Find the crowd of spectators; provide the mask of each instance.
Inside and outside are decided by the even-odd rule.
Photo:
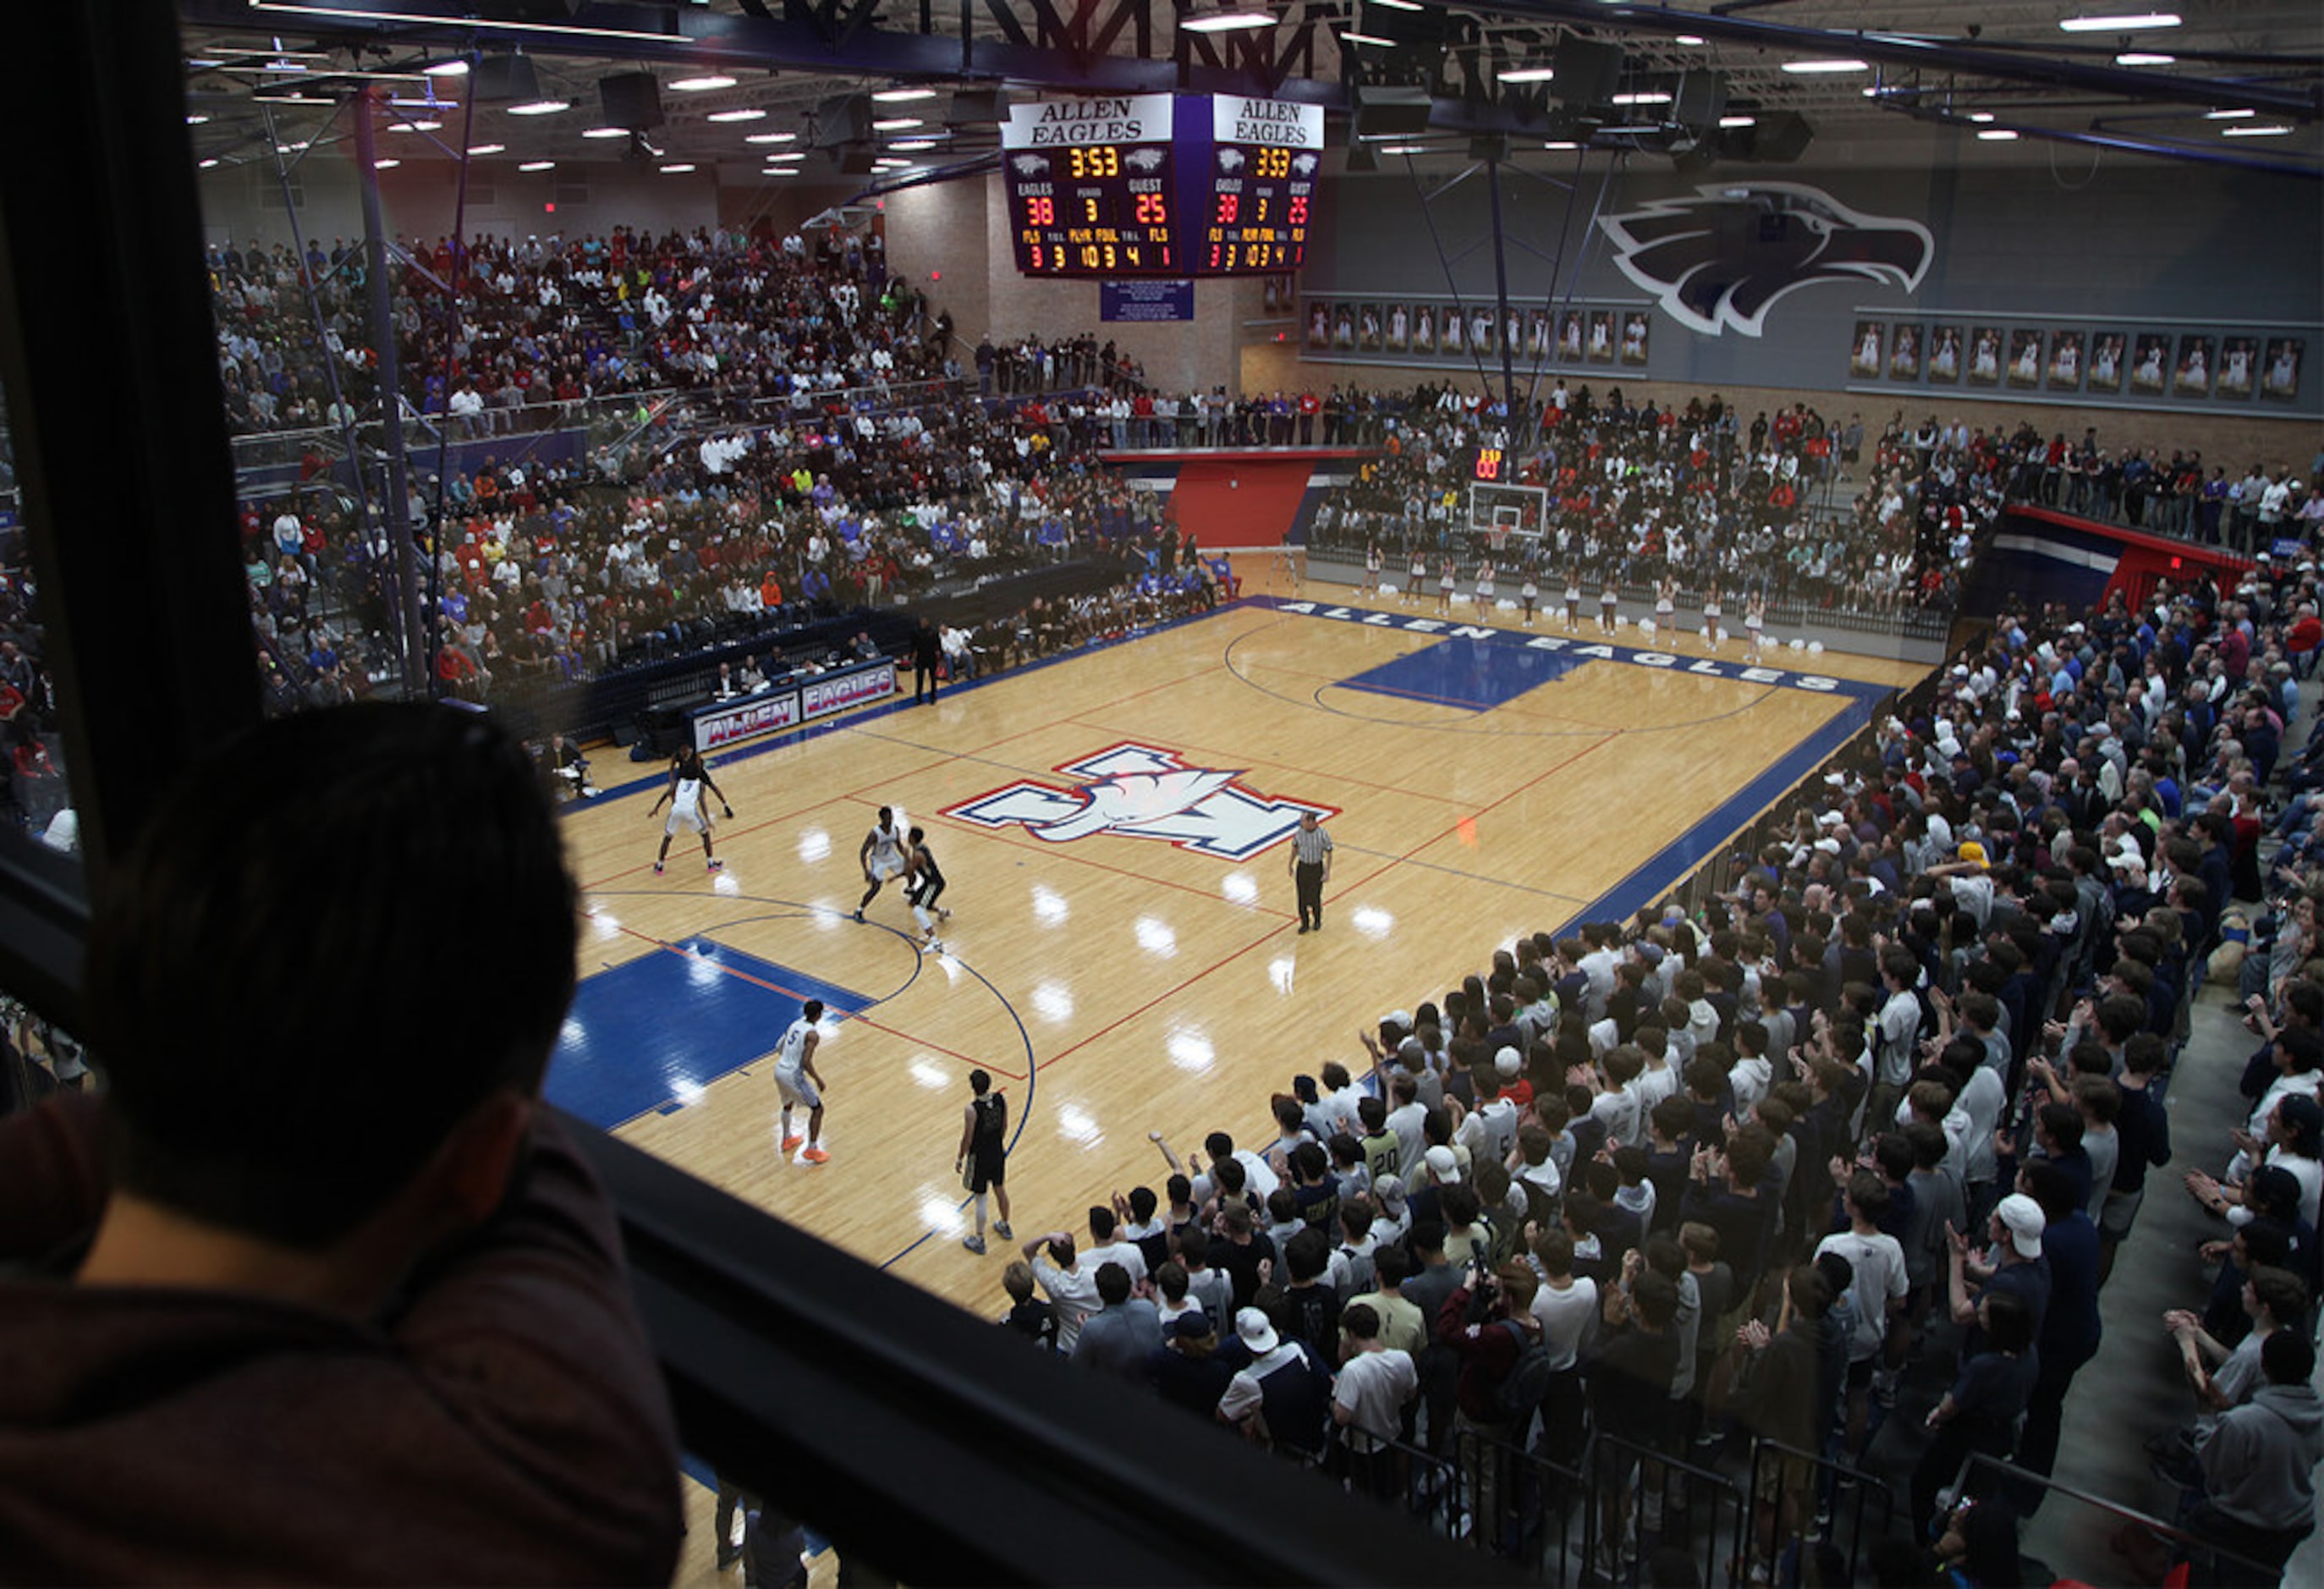
[[[606,236],[476,237],[462,251],[449,239],[407,241],[387,265],[404,400],[420,413],[446,417],[466,436],[537,428],[521,411],[567,416],[590,397],[672,388],[735,411],[779,400],[804,408],[833,392],[891,389],[945,378],[947,319],[927,319],[918,293],[887,273],[881,235],[833,226],[781,236],[723,228],[659,234],[618,226]],[[229,426],[239,433],[343,425],[376,413],[378,353],[371,333],[364,253],[359,245],[336,238],[331,246],[213,247],[208,257]]]
[[[1742,1574],[1751,1582],[1837,1581],[1831,1515],[1859,1472],[1893,1478],[1907,1503],[1891,1537],[1858,1540],[1860,1582],[2020,1584],[2019,1529],[2045,1492],[1966,1462],[1978,1455],[2050,1474],[2067,1402],[2110,1393],[2079,1378],[2103,1344],[2098,1297],[2147,1199],[2190,1197],[2219,1223],[2200,1256],[2145,1243],[2133,1261],[2180,1270],[2185,1303],[2147,1326],[2183,1354],[2186,1403],[2123,1399],[2109,1416],[2149,1439],[2193,1547],[2242,1557],[2198,1564],[2211,1582],[2267,1582],[2313,1524],[2324,1414],[2313,1388],[2324,1083],[2324,731],[2292,746],[2320,577],[2290,568],[2224,589],[2199,580],[2092,613],[2008,611],[1772,842],[1730,858],[1707,909],[1663,908],[1494,947],[1474,973],[1286,1080],[1261,1132],[1214,1131],[1183,1162],[1157,1132],[1167,1174],[1087,1211],[1085,1226],[1035,1233],[1005,1274],[1010,1325],[1072,1358],[1382,1496],[1425,1495],[1429,1456],[1466,1475],[1462,1530],[1487,1547],[1516,1548],[1541,1510],[1592,1493],[1601,1575],[1660,1582],[1688,1532],[1685,1484],[1658,1457],[1744,1471],[1744,1444],[1765,1437],[1797,1455],[1761,1462]],[[2243,949],[2232,905],[2258,919],[2241,968],[2253,1051],[2187,1041],[2193,999]],[[2173,1139],[2165,1089],[2195,1076],[2240,1087],[2250,1120],[2221,1141]],[[2082,1577],[2163,1572],[2172,1546],[2135,1531]],[[1518,1483],[1511,1447],[1574,1482]]]
[[[1448,560],[1463,591],[1489,563],[1509,587],[1528,577],[1546,592],[1578,587],[1591,603],[1609,584],[1630,596],[1670,580],[1697,604],[1736,614],[1753,597],[1773,607],[1895,614],[1950,606],[1975,539],[1997,520],[2016,439],[1959,424],[1922,434],[1895,418],[1875,436],[1857,414],[1831,421],[1806,402],[1750,418],[1716,396],[1677,403],[1558,382],[1534,423],[1475,393],[1424,384],[1402,402],[1379,457],[1321,510],[1312,544],[1367,557],[1375,548],[1395,583],[1418,565],[1432,587]],[[1493,500],[1526,516],[1499,543],[1472,518],[1471,499],[1480,447],[1501,455],[1490,483],[1539,489],[1529,503],[1503,492]]]
[[[2160,448],[2133,445],[2112,452],[2101,447],[2093,427],[2076,443],[2059,431],[2045,441],[2035,432],[2023,430],[2014,439],[2008,492],[2009,498],[2255,555],[2287,539],[2315,540],[2324,531],[2324,450],[2311,457],[2304,484],[2291,464],[2255,461],[2233,479],[2222,464],[2206,467],[2200,449],[2173,448],[2166,460]]]

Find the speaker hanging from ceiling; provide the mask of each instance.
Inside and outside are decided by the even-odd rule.
[[[1557,43],[1553,55],[1554,75],[1550,90],[1557,99],[1576,106],[1609,106],[1618,85],[1624,61],[1624,52],[1618,44],[1569,37]]]
[[[641,71],[611,75],[600,79],[599,86],[604,125],[635,132],[645,131],[664,125],[666,119],[659,95],[658,78],[651,72]]]

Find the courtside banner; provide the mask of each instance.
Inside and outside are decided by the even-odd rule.
[[[807,681],[800,688],[799,697],[804,719],[808,721],[890,697],[897,691],[894,664],[884,662],[861,670]]]
[[[697,751],[707,752],[770,732],[797,726],[802,722],[799,691],[787,688],[774,693],[744,697],[724,709],[702,713],[693,720],[694,744]]]

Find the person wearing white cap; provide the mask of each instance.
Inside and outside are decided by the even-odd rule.
[[[1968,1235],[1948,1228],[1949,1303],[1953,1322],[1967,1327],[1976,1325],[1978,1300],[1989,1292],[2013,1294],[2026,1305],[2036,1339],[2048,1307],[2052,1282],[2048,1261],[2043,1255],[2043,1235],[2046,1223],[2039,1203],[2020,1192],[2001,1198],[1987,1222],[1988,1250],[1981,1258],[1972,1253]],[[1978,1348],[1974,1329],[1960,1346],[1964,1358]]]
[[[1218,1419],[1252,1432],[1254,1417],[1263,1418],[1267,1435],[1276,1445],[1309,1455],[1322,1448],[1331,1390],[1329,1372],[1303,1341],[1281,1338],[1263,1311],[1247,1306],[1235,1314],[1235,1333],[1250,1354],[1250,1363],[1236,1373],[1217,1404]]]

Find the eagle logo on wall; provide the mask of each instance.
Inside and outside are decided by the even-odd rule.
[[[1615,263],[1636,285],[1655,295],[1663,309],[1683,325],[1711,337],[1732,328],[1745,336],[1760,337],[1769,309],[1793,291],[1824,282],[1870,281],[1911,291],[1917,287],[1933,256],[1932,234],[1917,221],[1864,214],[1803,183],[1704,183],[1689,198],[1649,200],[1631,212],[1601,217],[1600,226],[1618,250]]]

